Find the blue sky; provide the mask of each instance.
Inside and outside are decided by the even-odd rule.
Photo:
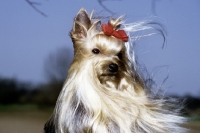
[[[44,61],[50,52],[54,52],[59,48],[65,47],[72,48],[71,40],[68,35],[70,30],[71,30],[73,19],[81,7],[85,7],[90,12],[94,9],[98,12],[102,11],[103,9],[96,0],[61,0],[57,1],[49,0],[34,0],[43,4],[37,7],[49,16],[47,17],[43,17],[27,4],[24,0],[19,1],[3,0],[0,5],[0,76],[15,78],[24,81],[39,82],[43,82],[47,79],[44,75]],[[165,93],[183,95],[190,94],[200,96],[200,31],[200,0],[157,0],[156,9],[157,18],[164,24],[167,32],[167,43],[162,50],[162,37],[157,35],[145,38],[138,41],[135,49],[136,51],[139,62],[146,67],[150,75],[154,77],[158,84],[161,84],[164,79],[168,76],[169,77],[163,87],[167,92]],[[153,13],[151,7],[151,0],[123,0],[121,1],[107,1],[103,3],[108,6],[107,7],[118,15],[125,14],[127,23],[142,20],[148,18],[152,18]]]

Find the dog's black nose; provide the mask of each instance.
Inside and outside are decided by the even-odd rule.
[[[112,72],[117,72],[118,70],[118,65],[114,63],[111,63],[109,66],[109,71]]]

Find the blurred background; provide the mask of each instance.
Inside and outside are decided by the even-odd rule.
[[[198,0],[101,0],[76,0],[70,1],[64,0],[60,1],[46,0],[23,0],[19,1],[3,0],[0,5],[0,133],[36,133],[42,133],[44,124],[50,116],[55,105],[59,93],[66,78],[68,69],[73,57],[73,48],[69,33],[72,27],[74,17],[80,9],[82,7],[86,8],[89,13],[94,9],[96,14],[108,16],[118,16],[125,15],[126,24],[143,20],[152,20],[161,24],[166,33],[166,41],[163,48],[164,38],[159,34],[148,37],[142,38],[136,42],[135,49],[135,53],[138,61],[141,67],[146,69],[149,75],[156,83],[158,88],[163,88],[166,96],[176,97],[185,101],[185,108],[182,113],[189,118],[191,118],[191,122],[186,126],[192,128],[194,133],[200,131],[200,60],[199,62],[200,54],[200,1]]]

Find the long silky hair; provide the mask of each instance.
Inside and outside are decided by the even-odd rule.
[[[100,20],[93,19],[92,15],[88,15],[85,9],[82,8],[78,13],[74,21],[73,27],[70,33],[74,48],[74,59],[68,72],[68,76],[65,82],[62,90],[58,98],[56,106],[52,116],[45,126],[46,133],[103,133],[162,133],[171,132],[182,133],[186,130],[180,126],[186,120],[178,114],[180,110],[175,108],[175,105],[163,98],[154,98],[153,93],[149,93],[148,88],[145,83],[145,79],[138,72],[133,49],[134,48],[130,33],[140,30],[152,29],[152,27],[146,27],[144,22],[128,24],[125,24],[120,17],[116,19],[111,18],[109,21],[115,30],[124,30],[129,36],[129,40],[125,42],[112,36],[107,36],[101,31]],[[107,70],[107,66],[112,63],[117,64],[119,68],[117,72],[113,73]]]

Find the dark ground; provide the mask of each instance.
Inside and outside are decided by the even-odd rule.
[[[7,112],[3,111],[5,112],[0,112],[0,133],[43,133],[43,130],[44,124],[48,119],[50,117],[51,113],[50,111],[39,111],[19,112]],[[190,133],[200,133],[200,122],[198,121],[195,122],[190,122],[190,123],[185,126],[194,130],[189,132]]]

